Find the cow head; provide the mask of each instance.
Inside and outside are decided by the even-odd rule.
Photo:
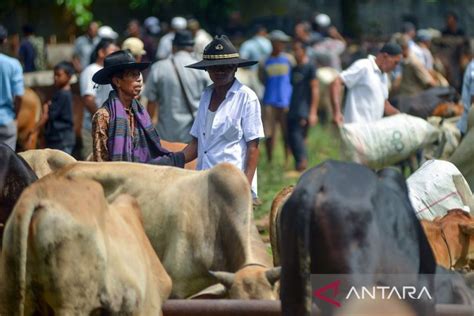
[[[256,265],[250,265],[239,270],[235,273],[225,272],[216,272],[210,271],[210,274],[226,287],[228,291],[230,299],[247,299],[274,300],[279,297],[274,288],[275,283],[280,279],[281,268],[279,267],[270,269]]]

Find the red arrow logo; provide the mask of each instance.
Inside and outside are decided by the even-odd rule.
[[[339,291],[339,287],[341,282],[340,280],[337,280],[324,286],[314,291],[313,294],[315,297],[320,299],[337,307],[341,307],[341,303],[326,296],[321,293],[323,293],[327,291],[332,289],[333,293],[332,297],[336,297],[338,295]]]

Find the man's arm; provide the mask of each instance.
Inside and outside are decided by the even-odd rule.
[[[395,115],[400,113],[400,111],[392,105],[391,104],[388,100],[385,100],[384,107],[384,114],[387,116]]]
[[[318,108],[320,96],[319,89],[319,80],[316,79],[312,79],[310,83],[311,91],[311,102],[310,107],[309,118],[308,120],[309,126],[315,126],[318,122]]]
[[[245,168],[244,172],[251,186],[252,182],[258,162],[259,156],[259,150],[258,146],[259,144],[259,140],[258,138],[247,142],[247,152],[246,157]]]
[[[91,95],[87,95],[83,96],[83,103],[85,107],[92,115],[97,111],[97,107],[95,103],[95,97]]]
[[[330,96],[333,113],[333,122],[338,125],[342,124],[344,119],[343,116],[341,112],[341,94],[343,82],[339,75],[330,85]]]
[[[192,141],[183,149],[183,151],[185,159],[185,163],[191,162],[192,161],[197,158],[198,146],[197,138],[193,137]]]

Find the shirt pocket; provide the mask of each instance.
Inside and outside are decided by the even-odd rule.
[[[240,127],[240,122],[237,120],[228,120],[225,125],[225,129],[223,132],[223,137],[229,142],[233,142],[237,141],[241,139],[243,134],[242,130]]]

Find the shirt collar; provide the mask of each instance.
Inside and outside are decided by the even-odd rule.
[[[240,88],[241,88],[242,84],[236,77],[234,81],[234,82],[227,92],[226,95],[226,99],[229,95],[237,93]],[[214,85],[213,83],[210,87],[210,91],[212,91],[214,87]]]
[[[371,63],[372,67],[374,71],[382,74],[383,73],[376,63],[375,60],[375,56],[371,55],[369,55],[368,58]]]
[[[234,81],[234,82],[228,91],[226,95],[226,97],[230,95],[230,94],[234,94],[238,92],[242,85],[238,79],[236,77]]]

